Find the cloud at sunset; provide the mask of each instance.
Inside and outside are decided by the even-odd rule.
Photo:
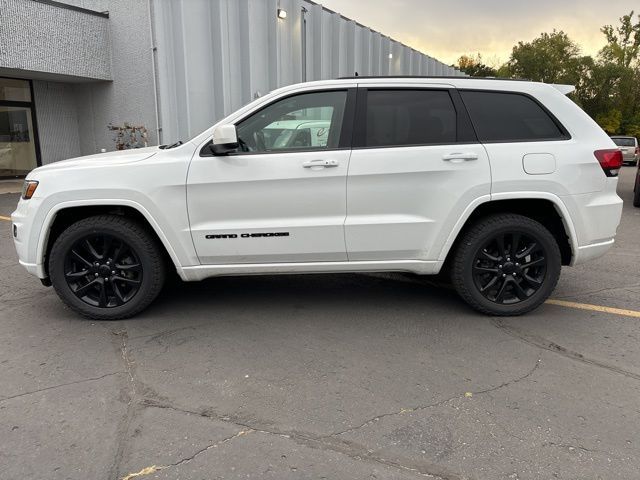
[[[590,0],[559,2],[555,0],[539,0],[532,2],[497,0],[487,0],[480,2],[473,0],[459,0],[452,3],[432,0],[328,0],[319,2],[325,6],[447,63],[455,63],[460,55],[480,52],[487,61],[503,62],[508,59],[512,46],[519,41],[530,41],[541,33],[555,30],[563,30],[582,47],[584,54],[596,54],[605,42],[600,29],[605,24],[617,24],[619,17],[638,7],[636,0],[618,0],[607,2],[599,0]]]

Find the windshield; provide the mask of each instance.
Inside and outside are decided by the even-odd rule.
[[[631,147],[635,146],[635,139],[633,138],[612,138],[612,139],[617,146],[620,146]]]

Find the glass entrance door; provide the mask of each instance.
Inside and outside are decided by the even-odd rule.
[[[12,178],[26,176],[28,172],[38,166],[38,150],[31,95],[30,81],[24,80],[0,78],[0,178]]]

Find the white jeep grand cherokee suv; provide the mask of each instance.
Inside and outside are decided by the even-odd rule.
[[[245,106],[187,143],[96,155],[45,165],[28,174],[22,199],[12,217],[15,242],[21,265],[48,285],[52,284],[62,300],[78,313],[98,320],[130,317],[147,307],[161,291],[167,269],[172,265],[185,282],[220,275],[334,272],[401,271],[430,275],[447,272],[460,296],[477,311],[493,315],[518,315],[536,308],[552,293],[563,265],[575,265],[604,254],[613,244],[623,205],[616,193],[617,176],[622,160],[620,150],[592,119],[564,95],[573,88],[531,82],[464,78],[369,78],[359,77],[294,85],[279,89]]]

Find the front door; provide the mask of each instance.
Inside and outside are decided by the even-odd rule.
[[[345,89],[304,93],[277,100],[239,121],[236,125],[240,147],[238,152],[225,156],[208,156],[206,148],[192,160],[188,175],[187,194],[189,217],[194,244],[201,264],[222,264],[341,261],[347,260],[344,236],[344,223],[346,215],[346,178],[350,153],[350,128],[353,118],[345,118],[345,111],[353,112],[347,105],[355,101],[355,90]]]
[[[445,86],[429,88],[391,87],[363,89],[359,92],[355,136],[347,184],[348,201],[345,234],[349,261],[437,260],[441,248],[458,220],[469,204],[479,197],[490,194],[491,179],[489,160],[484,148],[475,138],[472,127],[456,91]]]

